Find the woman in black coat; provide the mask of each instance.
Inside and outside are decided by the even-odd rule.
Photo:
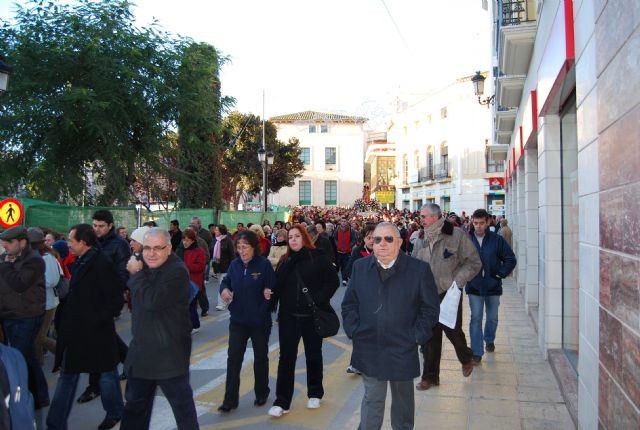
[[[276,298],[280,304],[278,320],[280,351],[276,389],[276,399],[273,406],[269,411],[269,415],[279,417],[288,412],[291,404],[294,388],[295,368],[300,337],[304,343],[307,373],[307,394],[309,398],[307,407],[313,409],[318,408],[324,393],[322,382],[323,376],[322,339],[314,330],[310,308],[301,289],[306,285],[316,305],[320,308],[327,308],[331,299],[339,284],[337,272],[324,253],[316,250],[306,228],[295,224],[288,232],[288,250],[276,269]]]

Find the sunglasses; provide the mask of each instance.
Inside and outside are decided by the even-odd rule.
[[[393,236],[386,236],[382,237],[378,236],[374,236],[373,240],[375,244],[379,244],[381,243],[383,239],[388,243],[393,243],[395,239],[395,237]]]

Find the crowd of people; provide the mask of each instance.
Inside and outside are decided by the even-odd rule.
[[[440,384],[440,361],[443,331],[454,347],[464,376],[469,376],[487,352],[494,352],[502,280],[516,267],[507,220],[489,215],[483,208],[471,214],[442,213],[438,204],[427,204],[418,211],[388,210],[362,214],[351,208],[295,208],[287,221],[265,222],[261,225],[238,223],[233,232],[224,224],[204,226],[196,216],[183,231],[178,220],[172,220],[167,231],[150,222],[132,231],[115,225],[111,212],[96,210],[91,224],[78,224],[62,235],[42,228],[13,227],[0,234],[0,315],[5,343],[21,351],[27,365],[34,410],[49,406],[46,423],[48,429],[66,429],[80,374],[89,373],[89,384],[76,401],[83,404],[100,396],[106,415],[97,428],[148,429],[156,390],[159,385],[171,405],[179,429],[199,428],[188,374],[192,338],[211,309],[205,288],[217,278],[216,311],[230,313],[226,389],[218,411],[228,413],[239,406],[240,372],[249,338],[253,347],[255,407],[265,405],[270,394],[268,346],[274,318],[278,324],[280,350],[274,401],[267,414],[276,418],[288,413],[293,399],[297,352],[302,339],[306,360],[308,409],[320,408],[323,395],[323,336],[318,330],[317,313],[332,313],[330,300],[340,286],[346,287],[341,309],[344,331],[354,344],[348,373],[362,375],[365,392],[362,404],[360,429],[372,429],[381,427],[388,382],[394,399],[391,412],[392,428],[414,428],[414,377],[421,376],[415,390],[427,390]],[[463,294],[458,294],[455,325],[439,323],[440,304],[455,287],[466,290],[470,305],[469,348],[462,325]],[[114,325],[126,302],[132,316],[132,339],[128,346],[118,335]],[[54,354],[54,370],[60,373],[52,400],[42,368],[44,351]],[[69,289],[62,294],[61,279],[68,280]],[[118,381],[127,379],[124,397]],[[423,355],[423,368],[420,372],[419,352]]]

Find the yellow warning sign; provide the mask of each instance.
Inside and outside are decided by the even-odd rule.
[[[0,202],[0,223],[3,227],[8,228],[14,227],[20,225],[24,214],[22,206],[18,201],[12,198],[8,198]]]

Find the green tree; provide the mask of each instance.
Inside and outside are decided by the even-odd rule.
[[[250,114],[244,114],[237,112],[232,112],[223,121],[225,140],[228,146],[222,162],[223,188],[224,199],[235,209],[242,195],[259,193],[262,189],[262,166],[258,159],[258,151],[262,146],[262,122],[260,117]],[[294,137],[287,143],[278,140],[276,126],[269,121],[265,121],[265,147],[274,153],[274,162],[268,172],[268,186],[269,192],[277,192],[282,188],[294,185],[295,178],[300,177],[304,169],[304,165],[300,157],[300,149],[298,140]]]
[[[145,28],[136,27],[128,0],[78,0],[71,5],[58,2],[39,0],[18,8],[15,23],[1,22],[0,45],[7,62],[13,67],[10,89],[0,101],[0,192],[13,193],[20,184],[26,185],[34,197],[63,201],[79,201],[85,187],[88,172],[95,178],[99,204],[124,204],[133,199],[133,187],[141,164],[150,169],[158,168],[161,151],[168,131],[175,128],[176,120],[175,102],[180,55],[189,41],[173,37],[153,24]]]
[[[220,141],[222,133],[221,114],[223,108],[234,100],[221,97],[219,69],[225,58],[221,57],[213,46],[204,43],[198,44],[192,43],[183,50],[178,77],[178,92],[177,105],[179,138],[178,163],[178,199],[183,207],[202,207],[219,208],[222,202],[220,161],[222,153]]]

